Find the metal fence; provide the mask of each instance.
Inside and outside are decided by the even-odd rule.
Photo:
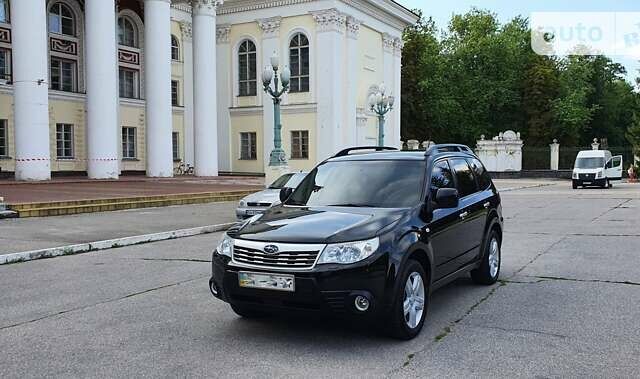
[[[550,147],[542,147],[528,146],[524,145],[522,149],[522,166],[523,170],[550,170]]]

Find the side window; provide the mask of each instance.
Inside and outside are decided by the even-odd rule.
[[[479,160],[474,158],[474,159],[469,160],[470,165],[476,177],[478,184],[479,190],[483,191],[489,188],[491,181],[489,174],[483,165]]]
[[[477,188],[475,179],[472,171],[465,159],[459,158],[461,159],[451,159],[450,162],[454,172],[456,179],[458,191],[461,198],[477,192]]]
[[[446,160],[436,162],[432,171],[430,185],[431,199],[435,199],[435,196],[438,189],[443,188],[455,188],[452,172]]]

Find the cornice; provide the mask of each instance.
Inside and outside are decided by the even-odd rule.
[[[188,41],[192,40],[192,23],[188,21],[180,21],[179,24],[183,38]]]

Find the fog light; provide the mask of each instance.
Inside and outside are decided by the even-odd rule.
[[[218,294],[218,288],[215,282],[213,281],[211,281],[210,284],[210,289],[213,295],[217,296]]]
[[[359,295],[355,298],[355,299],[354,303],[357,310],[361,312],[364,312],[368,310],[370,306],[370,302],[366,297]]]

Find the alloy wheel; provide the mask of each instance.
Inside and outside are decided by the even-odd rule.
[[[414,329],[419,325],[422,319],[425,306],[425,288],[423,280],[421,276],[418,272],[412,272],[407,279],[405,286],[403,306],[405,322],[409,328]]]
[[[489,258],[488,256],[489,264],[489,271],[491,278],[495,278],[498,272],[499,267],[500,253],[500,249],[498,241],[494,236],[491,240],[489,248]]]

